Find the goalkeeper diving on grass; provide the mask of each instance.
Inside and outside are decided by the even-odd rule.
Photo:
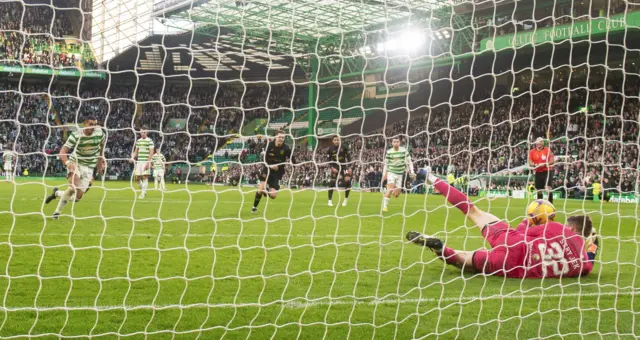
[[[425,170],[427,179],[447,200],[464,214],[480,229],[483,236],[491,246],[490,250],[481,249],[472,252],[455,250],[445,246],[441,240],[413,231],[406,234],[408,241],[432,249],[440,259],[467,272],[516,278],[542,278],[577,277],[589,274],[592,270],[599,243],[590,217],[582,215],[568,217],[566,225],[553,221],[555,210],[549,201],[539,200],[532,202],[527,210],[527,217],[514,229],[507,223],[473,205],[466,195],[434,176],[428,167]]]

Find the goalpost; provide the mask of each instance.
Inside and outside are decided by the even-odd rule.
[[[389,0],[93,1],[70,7],[64,1],[0,1],[0,153],[15,152],[14,179],[0,183],[0,338],[250,339],[565,338],[630,337],[637,335],[638,215],[640,152],[640,75],[640,8],[633,2]],[[589,213],[602,239],[593,274],[582,278],[555,280],[524,280],[468,275],[447,267],[427,250],[405,242],[409,229],[437,236],[456,249],[471,251],[485,246],[482,235],[421,178],[418,170],[429,165],[438,177],[451,179],[475,204],[515,226],[524,216],[533,177],[527,170],[528,154],[536,137],[544,137],[559,161],[552,182],[558,219],[577,213]],[[59,220],[50,219],[55,205],[43,202],[55,187],[67,189],[66,172],[56,155],[72,130],[92,115],[106,131],[107,171],[78,202],[70,202]],[[287,164],[277,199],[263,198],[257,213],[251,214],[257,172],[261,170],[266,137],[284,129],[298,164]],[[166,159],[167,191],[149,190],[143,199],[130,179],[132,148],[143,125]],[[412,156],[418,175],[410,190],[390,202],[388,212],[381,212],[383,155],[398,135]],[[327,206],[328,161],[326,137],[336,134],[350,151],[354,187],[348,205]],[[213,188],[202,183],[210,179],[224,179]]]

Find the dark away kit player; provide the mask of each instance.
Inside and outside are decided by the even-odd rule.
[[[332,196],[333,197],[334,190],[337,186],[345,189],[345,197],[342,206],[347,206],[349,196],[351,187],[351,182],[352,170],[347,168],[350,158],[349,151],[346,146],[341,144],[340,136],[335,135],[332,140],[332,145],[327,150],[331,175],[331,180],[329,184],[328,197],[328,206],[333,206]]]
[[[292,151],[289,146],[285,144],[285,133],[282,131],[278,131],[273,141],[269,141],[266,149],[264,153],[264,161],[266,164],[263,168],[260,174],[260,182],[258,186],[258,190],[255,195],[254,204],[252,208],[252,212],[256,212],[262,196],[268,196],[272,199],[276,198],[280,187],[279,182],[284,174],[285,170],[285,164],[288,159],[291,163],[295,163],[294,159],[292,155]]]

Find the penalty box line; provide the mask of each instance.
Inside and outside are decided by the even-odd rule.
[[[116,234],[108,233],[39,233],[1,232],[0,236],[49,237],[64,237],[113,238],[134,238],[138,237],[143,238],[155,237],[184,238],[253,238],[261,239],[266,238],[295,238],[328,239],[360,238],[377,239],[396,239],[406,241],[404,236],[396,235],[362,234],[339,234],[335,235],[331,234],[230,234],[226,233],[220,234],[195,233],[189,234],[177,234],[165,233],[161,234],[147,233],[120,233]],[[452,235],[448,236],[444,235],[440,232],[429,235],[443,239],[483,239],[483,236],[475,235],[463,236],[465,235]],[[615,236],[599,235],[607,239],[616,239],[622,241],[628,241],[640,239],[640,236]]]
[[[187,234],[177,234],[165,233],[161,234],[145,233],[120,233],[116,234],[108,233],[40,233],[36,232],[30,233],[12,232],[14,233],[1,232],[0,236],[25,237],[76,237],[99,238],[155,238],[159,237],[166,238],[244,238],[258,239],[279,238],[287,239],[291,238],[296,239],[356,239],[360,238],[369,239],[380,239],[391,240],[396,239],[405,242],[407,242],[404,236],[400,235],[358,234],[290,234],[230,234],[226,233],[218,234],[197,233]],[[438,237],[444,240],[449,239],[483,239],[483,236],[475,235],[463,236],[465,235],[453,235],[447,236],[440,233],[429,234],[431,236]],[[633,241],[640,240],[640,236],[615,236],[599,235],[606,240],[613,239],[620,241]]]
[[[282,307],[288,309],[297,309],[326,306],[381,305],[395,305],[429,303],[440,303],[444,302],[457,303],[467,303],[496,300],[558,299],[567,298],[586,298],[614,296],[623,296],[628,297],[640,294],[640,290],[635,290],[601,292],[554,294],[515,294],[479,296],[413,298],[403,299],[375,299],[371,298],[353,299],[338,298],[334,299],[323,298],[315,300],[306,300],[302,298],[298,298],[291,301],[276,301],[264,303],[220,303],[216,304],[200,303],[181,305],[177,304],[159,305],[122,305],[70,306],[51,306],[35,307],[31,306],[19,307],[10,307],[0,306],[0,311],[7,312],[32,311],[44,312],[53,311],[110,311],[125,310],[129,311],[142,310],[158,310],[204,308],[219,308]],[[442,309],[450,305],[441,307]]]

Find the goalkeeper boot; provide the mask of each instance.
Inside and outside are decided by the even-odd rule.
[[[56,187],[55,189],[54,187],[52,194],[47,197],[45,201],[45,204],[48,204],[56,198],[56,193],[60,190]]]
[[[346,197],[343,201],[342,206],[345,207],[347,206],[348,199]]]
[[[406,238],[410,241],[418,245],[423,246],[429,248],[437,253],[442,251],[444,247],[443,243],[440,239],[431,237],[428,236],[415,231],[411,231],[407,233]]]
[[[252,213],[256,213],[257,211],[257,207],[252,207],[251,211]]]
[[[333,203],[332,200],[329,200],[328,202],[328,206],[331,207],[333,207]]]

